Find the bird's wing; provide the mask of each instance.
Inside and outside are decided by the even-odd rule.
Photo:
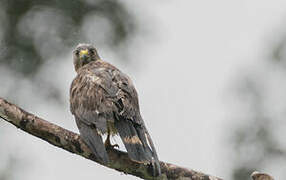
[[[106,164],[109,160],[102,139],[101,134],[107,133],[107,121],[114,121],[113,114],[113,106],[112,102],[108,96],[115,96],[116,90],[117,92],[116,86],[112,85],[112,77],[109,72],[101,71],[97,71],[91,72],[87,70],[79,73],[72,83],[70,91],[70,104],[71,112],[75,115],[77,124],[81,135],[86,143],[93,152],[97,158],[101,160]]]
[[[129,77],[123,73],[116,69],[112,72],[113,74],[113,82],[116,83],[119,90],[117,93],[114,104],[115,104],[117,110],[115,114],[116,116],[115,126],[128,152],[130,158],[136,161],[143,162],[152,163],[154,170],[154,175],[158,175],[161,174],[159,162],[157,154],[150,135],[148,132],[140,113],[138,101],[138,96],[133,84]]]
[[[93,128],[89,125],[85,123],[79,118],[76,117],[76,121],[78,125],[81,136],[85,142],[94,154],[96,158],[97,158],[103,162],[103,163],[107,164],[109,161],[108,155],[107,155],[105,147],[102,140],[102,136],[98,133],[98,131]]]
[[[137,93],[129,77],[110,64],[106,63],[105,64],[91,68],[87,71],[80,72],[73,82],[70,90],[71,96],[71,110],[78,120],[89,127],[95,129],[99,132],[107,132],[106,122],[109,121],[113,122],[128,152],[129,157],[135,161],[147,163],[152,163],[154,170],[154,175],[160,174],[160,166],[156,151],[150,136],[141,117],[138,102],[138,98]],[[103,143],[96,143],[95,139],[90,141],[95,143],[95,149],[102,149]],[[105,156],[101,155],[101,159],[105,159]],[[91,138],[85,138],[87,142]],[[97,153],[100,157],[101,152]]]

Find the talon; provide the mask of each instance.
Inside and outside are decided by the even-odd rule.
[[[112,145],[110,141],[110,136],[108,135],[106,140],[104,144],[107,149],[110,149],[119,148],[119,145],[117,144]]]
[[[108,149],[120,148],[119,147],[119,145],[117,144],[112,145],[109,143],[105,143],[105,147]]]
[[[119,148],[119,145],[118,144],[114,144],[113,146],[112,144],[112,148]]]
[[[112,145],[110,142],[111,141],[106,141],[105,143],[105,147],[108,148],[112,149],[115,148],[119,148],[119,145],[117,144]]]

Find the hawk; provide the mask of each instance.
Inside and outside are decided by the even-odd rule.
[[[96,49],[93,45],[87,44],[79,44],[73,52],[73,61],[75,70],[77,74],[70,87],[70,109],[75,118],[80,134],[84,141],[99,160],[106,164],[110,163],[106,149],[115,147],[119,145],[111,145],[110,140],[110,136],[119,135],[123,142],[130,158],[135,161],[142,163],[152,164],[155,176],[160,175],[161,171],[157,154],[150,135],[147,130],[140,113],[138,101],[138,95],[130,78],[114,66],[100,59]],[[106,133],[107,137],[104,144],[102,137]]]

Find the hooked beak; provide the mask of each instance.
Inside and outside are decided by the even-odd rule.
[[[81,50],[79,54],[80,56],[81,61],[82,60],[86,60],[88,57],[88,51],[86,48],[85,50]]]

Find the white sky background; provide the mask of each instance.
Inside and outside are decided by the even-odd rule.
[[[228,88],[234,79],[239,73],[243,74],[245,68],[250,69],[258,68],[256,63],[259,62],[265,47],[274,34],[278,33],[286,18],[286,2],[281,0],[269,1],[265,0],[239,1],[230,0],[162,1],[135,1],[130,0],[126,3],[140,19],[141,26],[145,27],[131,43],[134,44],[132,55],[133,63],[141,62],[138,69],[135,65],[126,67],[112,52],[97,45],[101,57],[117,66],[129,75],[133,79],[139,94],[142,115],[157,147],[159,158],[165,161],[197,170],[224,178],[229,180],[233,157],[225,141],[228,133],[226,127],[231,115],[226,96]],[[138,179],[132,176],[121,175],[117,172],[103,167],[83,158],[54,147],[15,128],[9,124],[1,122],[0,127],[4,126],[4,134],[9,133],[9,142],[1,139],[2,145],[7,153],[15,153],[22,161],[19,171],[23,171],[14,179],[29,180],[39,179],[43,180],[58,179],[92,179],[96,178],[115,179]],[[61,89],[66,101],[63,107],[48,99],[37,96],[37,92],[33,92],[30,81],[22,81],[23,89],[19,95],[22,102],[30,102],[19,105],[37,115],[74,131],[78,132],[72,116],[69,111],[68,96],[70,83],[75,75],[72,64],[71,53],[68,52],[56,61],[49,62],[38,74],[39,78],[50,77]],[[11,78],[13,83],[13,73],[4,72],[0,66],[0,72]],[[0,96],[5,95],[5,89],[0,88]],[[281,179],[278,174],[271,174],[277,179]],[[145,32],[151,34],[146,36]]]

